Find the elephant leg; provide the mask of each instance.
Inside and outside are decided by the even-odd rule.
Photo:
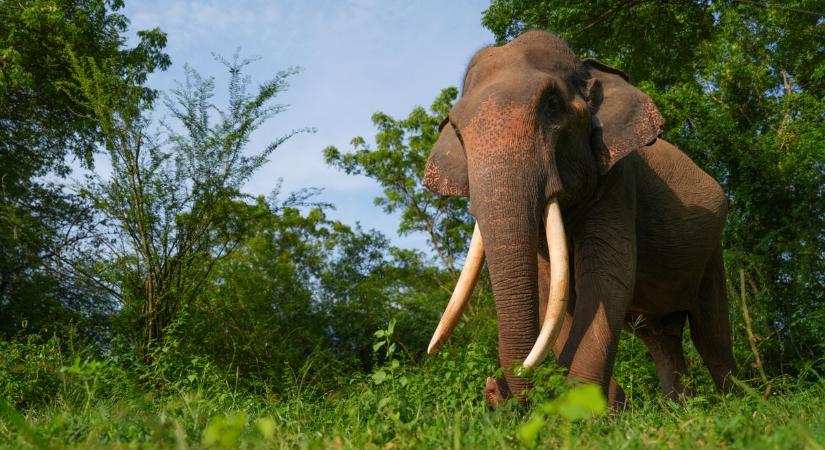
[[[687,315],[684,311],[666,316],[660,319],[655,319],[655,323],[635,329],[633,333],[644,342],[655,364],[662,389],[665,395],[672,399],[676,399],[685,393],[685,388],[682,382],[682,378],[688,371],[682,344],[683,331]]]
[[[580,218],[572,228],[573,256],[573,270],[576,302],[569,335],[559,358],[560,363],[570,368],[569,377],[601,385],[605,396],[613,395],[609,400],[612,409],[621,409],[620,390],[610,388],[620,335],[633,296],[636,272],[636,199],[635,176],[631,167],[621,161],[607,175],[598,193],[599,199],[589,207],[585,216]]]
[[[624,390],[620,386],[615,378],[611,376],[608,389],[608,396],[607,394],[608,403],[613,409],[619,411],[623,410],[626,406],[626,398]]]
[[[630,244],[610,246],[600,239],[583,242],[575,256],[576,302],[567,338],[559,357],[559,364],[570,368],[569,377],[583,381],[599,384],[613,409],[621,409],[623,405],[623,394],[616,382],[611,382],[620,333],[623,326],[632,295],[635,266],[635,254]],[[606,256],[615,261],[614,265],[593,264]],[[629,254],[617,255],[614,250],[624,248]]]
[[[543,317],[547,306],[550,282],[550,263],[543,255],[539,254],[538,259],[539,287],[539,308],[540,312],[539,317]],[[573,321],[572,311],[575,309],[575,288],[571,287],[570,297],[568,301],[568,309],[564,316],[564,322],[558,337],[554,343],[553,348],[557,361],[560,361],[560,357],[568,339]],[[612,375],[608,389],[608,399],[611,405],[616,405],[620,408],[623,408],[625,404],[625,395],[623,390]]]
[[[624,391],[613,376],[611,374],[607,394],[608,402],[615,409],[619,410],[625,408],[626,399]],[[554,344],[553,351],[558,361],[567,342],[573,321],[572,316],[569,312],[565,314],[565,321],[561,332],[558,338]],[[569,368],[569,364],[565,367]]]
[[[689,320],[692,340],[709,371],[719,392],[729,392],[733,386],[730,377],[736,372],[736,365],[732,350],[731,334],[725,278],[725,272],[720,246],[711,257],[700,285],[696,306],[689,314]]]
[[[621,391],[617,384],[611,382],[620,334],[629,301],[630,294],[618,295],[622,289],[609,279],[592,273],[584,273],[580,275],[587,278],[589,285],[577,287],[578,298],[568,338],[559,357],[560,364],[570,368],[569,377],[583,381],[599,384],[608,398],[612,408],[619,409],[623,406]],[[604,300],[594,300],[607,291],[617,291],[617,296],[607,295]]]

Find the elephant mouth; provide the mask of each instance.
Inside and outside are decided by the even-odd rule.
[[[528,368],[534,368],[543,361],[560,332],[567,303],[569,286],[569,265],[566,236],[557,197],[553,198],[546,205],[544,213],[545,231],[551,265],[551,280],[547,306],[545,316],[541,322],[541,329],[537,339],[522,366]],[[478,224],[476,223],[469,248],[468,254],[453,293],[428,347],[428,355],[437,352],[447,340],[457,324],[468,303],[484,262],[484,245]]]

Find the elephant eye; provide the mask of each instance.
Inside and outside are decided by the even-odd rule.
[[[545,94],[544,102],[545,106],[551,114],[559,113],[562,108],[562,105],[559,97],[559,93],[554,89],[549,89]]]
[[[556,115],[564,110],[564,101],[563,103],[564,96],[558,81],[554,80],[546,85],[541,93],[541,107],[545,109],[546,112],[552,115]]]

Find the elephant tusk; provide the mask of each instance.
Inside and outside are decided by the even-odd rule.
[[[523,363],[526,368],[534,368],[543,361],[556,339],[561,329],[563,322],[563,315],[566,307],[569,283],[569,270],[567,244],[563,222],[558,202],[555,198],[550,201],[545,210],[546,237],[547,241],[551,266],[551,279],[548,302],[540,333],[531,351]]]
[[[457,324],[468,302],[479,276],[484,260],[484,249],[480,229],[476,223],[466,259],[453,293],[428,347],[428,354],[432,354],[438,351],[448,338]]]

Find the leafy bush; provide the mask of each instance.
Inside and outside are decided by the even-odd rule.
[[[57,337],[46,340],[37,335],[31,335],[22,340],[0,340],[0,398],[4,398],[12,405],[18,408],[25,409],[46,404],[58,394],[64,381],[60,371],[65,362]]]

